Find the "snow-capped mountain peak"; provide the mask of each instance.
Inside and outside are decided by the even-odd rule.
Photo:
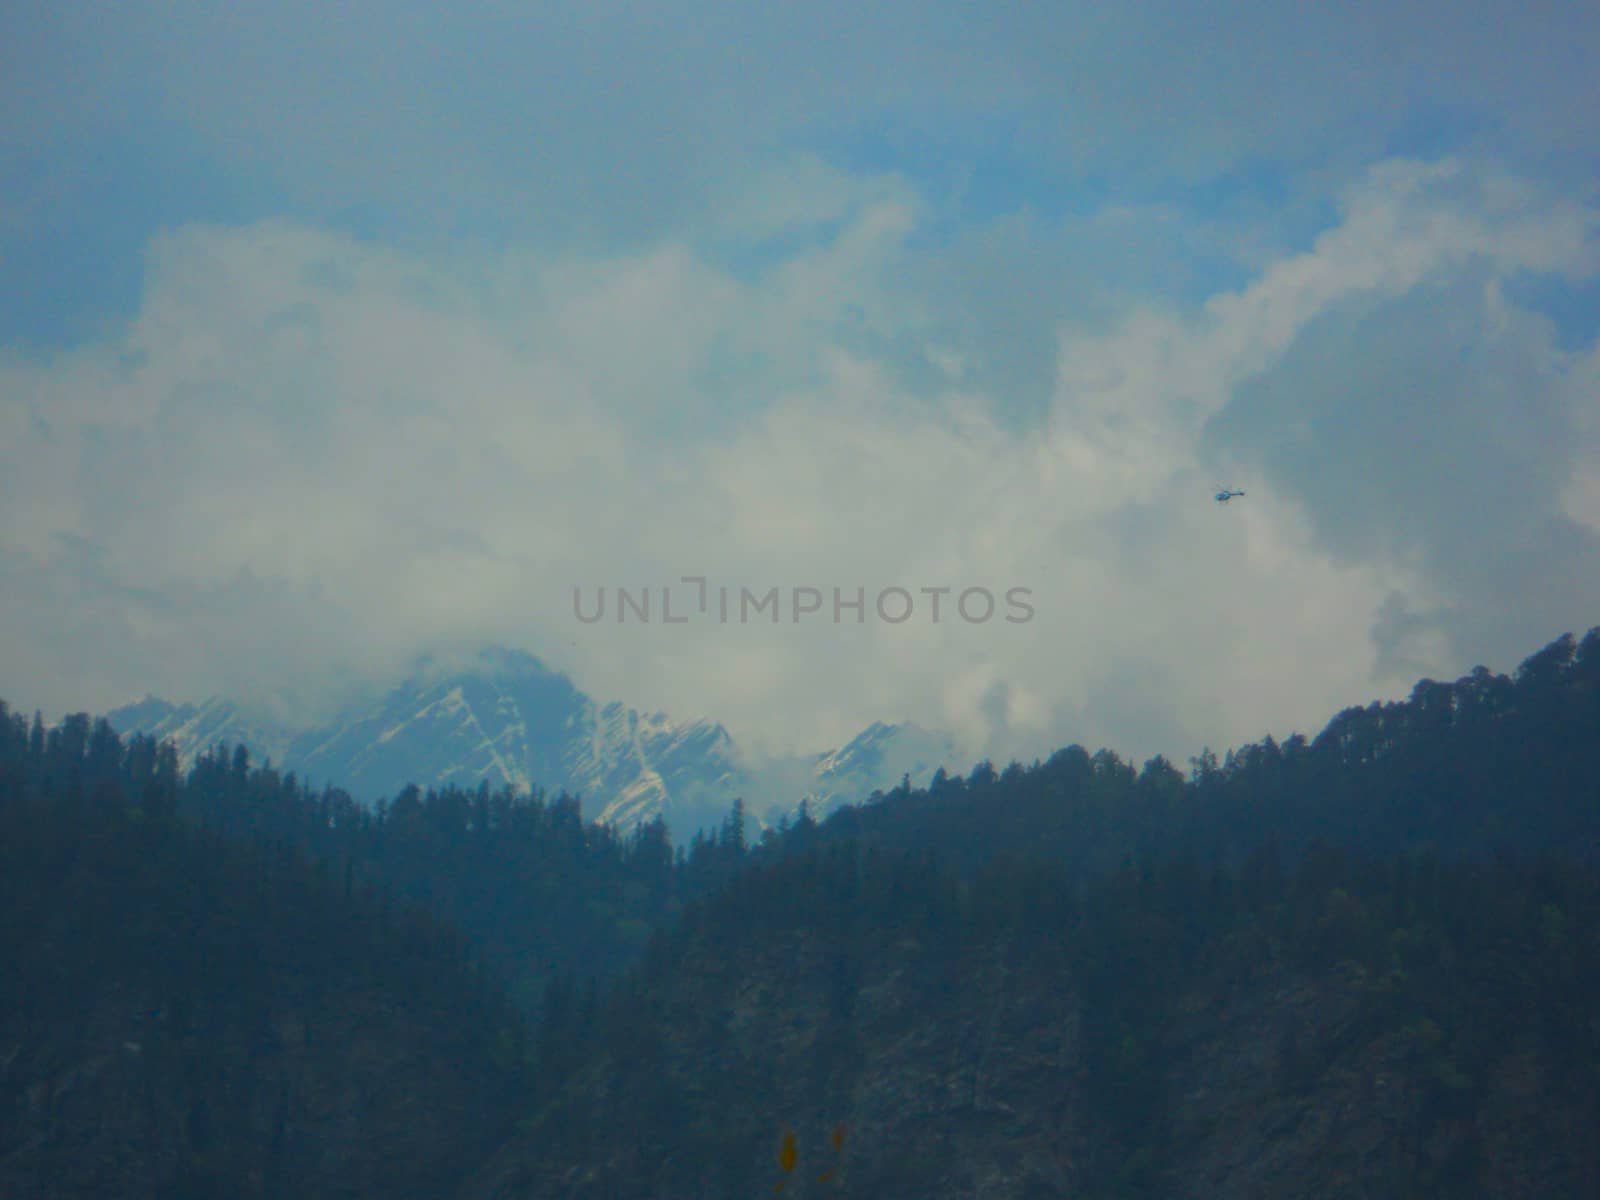
[[[421,657],[401,683],[350,708],[333,722],[288,730],[221,698],[181,705],[148,696],[107,715],[118,732],[143,732],[176,742],[184,766],[217,742],[246,745],[257,762],[266,758],[316,784],[338,785],[363,802],[393,796],[407,785],[476,787],[481,781],[525,792],[535,787],[582,796],[587,815],[626,830],[661,815],[679,841],[724,819],[735,798],[744,798],[754,818],[795,808],[805,798],[818,815],[839,803],[859,801],[876,789],[895,786],[906,773],[919,782],[955,760],[948,740],[912,725],[874,724],[835,752],[753,764],[743,761],[725,727],[707,719],[678,722],[663,712],[642,713],[619,702],[596,703],[564,676],[524,651],[494,648],[469,655]]]

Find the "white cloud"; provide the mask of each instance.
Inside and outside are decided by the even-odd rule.
[[[901,273],[923,210],[914,195],[805,168],[791,224],[819,215],[835,222],[749,276],[718,267],[686,240],[604,259],[511,252],[499,261],[406,252],[286,224],[178,230],[154,244],[141,311],[121,342],[1,367],[0,653],[32,703],[102,707],[150,687],[190,695],[239,686],[329,688],[354,674],[379,674],[428,646],[504,640],[547,656],[601,696],[724,720],[747,741],[808,749],[839,741],[879,717],[954,727],[971,755],[1043,754],[1068,739],[1172,756],[1310,725],[1379,689],[1405,691],[1418,661],[1447,674],[1455,644],[1413,635],[1399,659],[1374,634],[1398,609],[1503,617],[1513,600],[1468,589],[1450,567],[1448,526],[1391,513],[1395,538],[1352,544],[1329,522],[1334,500],[1276,469],[1259,439],[1219,450],[1214,434],[1246,396],[1351,311],[1384,313],[1431,288],[1464,301],[1438,307],[1438,321],[1478,320],[1510,341],[1518,386],[1543,380],[1567,401],[1540,411],[1547,430],[1593,407],[1566,357],[1540,353],[1527,316],[1484,284],[1519,273],[1594,269],[1594,213],[1471,166],[1388,163],[1348,196],[1343,219],[1305,251],[1270,262],[1248,286],[1198,307],[1130,310],[1111,330],[1063,329],[1048,419],[1020,425],[954,369],[930,307]],[[581,626],[571,618],[571,587],[670,586],[689,573],[732,588],[809,587],[867,591],[866,624],[782,623]],[[1034,620],[970,625],[954,616],[885,626],[870,610],[881,589],[961,588],[1031,588]],[[1555,485],[1534,515],[1594,514],[1587,476]],[[1371,410],[1350,411],[1350,450],[1395,436]],[[1396,387],[1409,386],[1418,366],[1399,351],[1372,368]],[[1331,393],[1294,420],[1322,431],[1338,398]],[[948,368],[923,378],[903,368],[905,346]],[[1208,502],[1214,483],[1246,487],[1247,500],[1226,508]],[[1462,442],[1464,475],[1501,450]],[[1305,387],[1340,375],[1313,357]],[[1518,400],[1485,396],[1484,421]],[[1360,356],[1353,332],[1330,353]],[[1430,329],[1427,303],[1405,317]]]
[[[1564,398],[1573,415],[1573,445],[1574,469],[1561,498],[1564,514],[1600,535],[1600,342],[1574,364],[1570,373],[1567,393]]]

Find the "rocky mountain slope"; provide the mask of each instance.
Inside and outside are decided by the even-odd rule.
[[[475,787],[478,782],[582,795],[588,816],[628,830],[661,814],[679,840],[724,818],[735,798],[744,797],[758,823],[806,800],[818,814],[898,783],[905,774],[921,783],[941,765],[954,765],[956,755],[948,740],[913,726],[876,723],[838,751],[753,763],[740,754],[723,725],[705,720],[678,722],[661,713],[645,714],[619,703],[598,703],[529,654],[488,649],[469,663],[442,667],[423,661],[401,684],[322,727],[288,729],[221,697],[182,706],[150,697],[107,714],[119,734],[139,732],[175,741],[184,767],[216,743],[245,744],[256,761],[269,758],[281,769],[342,787],[364,803],[395,796],[405,785]]]

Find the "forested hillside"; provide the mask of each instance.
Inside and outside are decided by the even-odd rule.
[[[303,855],[349,890],[370,891],[381,901],[414,906],[459,931],[505,975],[526,1006],[534,1006],[552,977],[564,973],[604,978],[636,958],[654,928],[670,923],[685,899],[705,894],[736,874],[746,851],[742,805],[737,805],[720,830],[674,851],[663,822],[656,820],[624,838],[606,825],[584,821],[576,798],[489,788],[422,790],[412,787],[371,807],[359,805],[339,787],[312,788],[267,764],[252,764],[245,748],[220,745],[199,757],[192,770],[181,776],[170,748],[138,734],[123,743],[106,723],[79,713],[52,731],[10,712],[0,701],[0,775],[16,794],[59,795],[63,787],[99,789],[229,842]]]
[[[958,1197],[1583,1196],[1600,1190],[1592,1131],[1600,1117],[1600,1033],[1591,1014],[1600,976],[1600,631],[1551,643],[1508,678],[1480,670],[1452,684],[1422,681],[1407,701],[1346,710],[1315,737],[1262,742],[1177,768],[1069,746],[1046,761],[897,789],[817,822],[803,815],[749,844],[738,805],[716,836],[674,849],[659,823],[620,838],[559,794],[410,789],[370,810],[220,746],[182,776],[171,749],[78,715],[51,730],[0,707],[0,950],[11,965],[0,1001],[0,1191],[12,1195],[609,1197],[880,1196]]]
[[[1179,858],[1156,870],[1126,870],[1090,884],[1064,869],[1000,866],[968,879],[920,859],[840,843],[749,873],[717,900],[695,909],[603,1005],[553,1007],[536,1042],[546,1067],[538,1113],[474,1183],[470,1197],[743,1197],[769,1194],[782,1182],[792,1196],[906,1197],[1578,1197],[1600,1186],[1593,1129],[1600,1116],[1600,1035],[1592,1016],[1600,981],[1600,891],[1593,871],[1564,864],[1447,865],[1430,857],[1374,862],[1316,847],[1295,867],[1262,850],[1231,872]],[[779,1155],[788,1130],[799,1152],[790,1172]]]
[[[194,827],[175,814],[183,789],[171,754],[139,738],[124,748],[105,726],[71,718],[55,731],[32,730],[0,710],[0,1157],[0,1194],[11,1200],[56,1200],[60,1197],[440,1197],[511,1123],[523,1084],[521,1019],[465,940],[425,913],[382,901],[347,877],[308,864],[286,847],[242,842]]]
[[[538,1114],[474,1183],[472,1196],[751,1196],[782,1184],[792,1196],[1578,1196],[1600,1188],[1591,1130],[1600,1113],[1600,1039],[1590,999],[1600,981],[1600,896],[1594,862],[1600,818],[1600,633],[1555,641],[1508,679],[1481,670],[1451,686],[1423,681],[1408,702],[1345,711],[1319,736],[1198,758],[1187,780],[1160,758],[1137,771],[1110,753],[1069,748],[1034,768],[978,769],[786,831],[749,855],[750,869],[655,942],[646,962],[598,1006],[559,992],[541,1024]]]
[[[1600,777],[1594,754],[1600,742],[1600,633],[1599,628],[1578,641],[1568,634],[1526,660],[1511,679],[1480,668],[1454,683],[1421,680],[1406,701],[1346,709],[1311,740],[1297,734],[1280,743],[1270,738],[1228,752],[1220,762],[1209,751],[1192,761],[1187,776],[1159,755],[1137,769],[1110,751],[1070,746],[1031,768],[979,766],[965,779],[938,776],[928,789],[899,789],[866,805],[837,813],[824,824],[825,835],[908,849],[928,849],[951,861],[974,867],[1011,852],[1089,872],[1113,871],[1129,860],[1177,852],[1234,863],[1269,841],[1290,853],[1318,839],[1376,855],[1416,852],[1478,856],[1554,849],[1591,855],[1600,845]]]

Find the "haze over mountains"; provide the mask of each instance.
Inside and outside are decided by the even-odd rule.
[[[901,782],[923,783],[939,767],[962,768],[950,739],[910,724],[875,723],[840,748],[816,754],[757,759],[742,752],[722,725],[704,718],[678,722],[664,713],[642,713],[619,702],[600,703],[526,652],[497,648],[483,650],[465,665],[421,658],[403,683],[357,703],[326,724],[293,728],[227,698],[214,697],[196,705],[148,697],[107,714],[119,734],[145,733],[176,744],[183,767],[217,743],[246,746],[252,757],[319,783],[332,783],[366,804],[397,794],[410,783],[422,787],[501,785],[581,795],[587,815],[626,831],[661,815],[679,840],[723,819],[736,798],[745,798],[757,823],[795,809],[804,798],[818,815]]]

